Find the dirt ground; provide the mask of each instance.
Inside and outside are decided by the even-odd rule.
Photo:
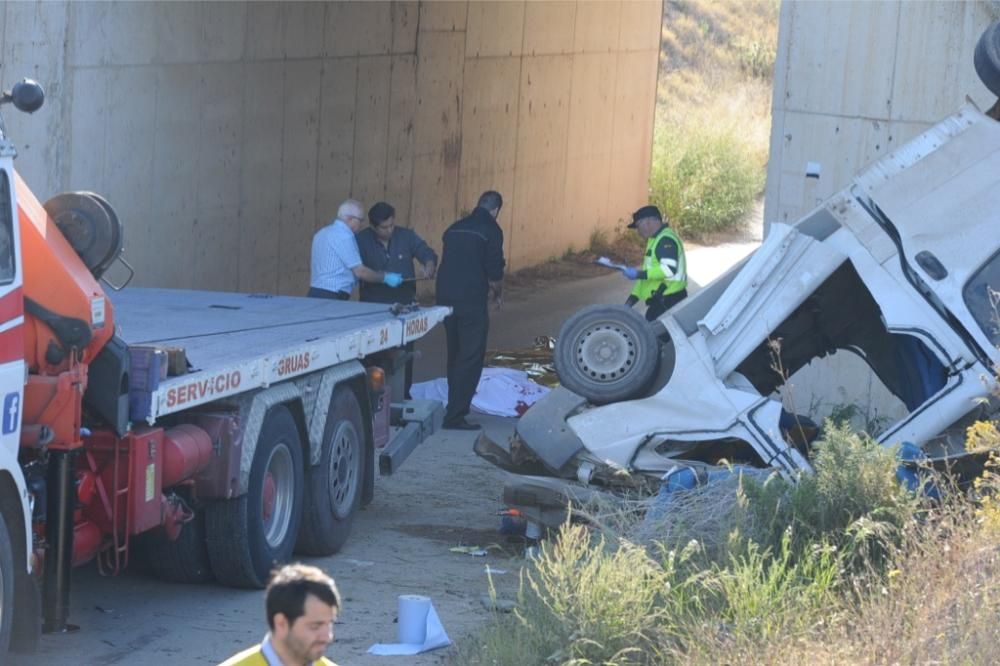
[[[379,479],[373,503],[359,513],[351,536],[341,554],[311,561],[334,575],[346,601],[328,655],[342,665],[455,663],[456,646],[414,657],[374,657],[365,653],[374,642],[395,642],[396,597],[401,594],[430,595],[450,637],[461,645],[491,617],[481,600],[491,587],[485,566],[507,572],[493,576],[493,584],[502,598],[515,598],[519,572],[525,563],[519,543],[509,543],[497,531],[504,473],[478,458],[472,451],[474,433],[441,432],[422,444],[394,477]],[[72,634],[42,636],[40,651],[31,657],[14,657],[5,662],[26,666],[57,664],[111,664],[135,661],[154,665],[215,664],[240,649],[259,641],[265,632],[262,593],[212,585],[187,586],[163,583],[133,570],[113,579],[102,578],[91,565],[73,572],[71,622],[81,627]],[[537,335],[556,335],[563,320],[585,304],[624,302],[630,284],[615,273],[582,279],[572,275],[533,279],[510,290],[503,311],[493,314],[489,345],[493,350],[529,347]],[[712,248],[688,247],[692,292],[745,256],[757,243],[753,237],[735,239]],[[444,367],[444,334],[440,326],[418,344],[417,382],[442,375]],[[477,416],[494,442],[506,442],[515,427],[515,419]],[[450,552],[454,546],[477,546],[489,549],[486,558]]]

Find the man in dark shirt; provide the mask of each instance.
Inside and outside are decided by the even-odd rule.
[[[370,208],[368,215],[370,227],[358,233],[356,237],[363,265],[374,271],[400,273],[405,281],[397,288],[373,282],[362,282],[360,286],[360,301],[394,304],[399,303],[407,304],[414,301],[416,296],[416,274],[414,268],[414,260],[420,263],[420,278],[433,278],[438,261],[437,255],[418,234],[410,228],[395,226],[395,208],[386,202],[379,202]]]
[[[488,303],[491,299],[498,307],[502,301],[502,281],[504,273],[503,234],[497,220],[503,201],[499,192],[488,191],[481,194],[474,212],[447,228],[443,236],[442,262],[437,275],[436,290],[437,304],[451,307],[454,313],[445,320],[447,340],[447,355],[448,402],[443,428],[471,431],[480,427],[466,420],[483,368],[489,326]]]
[[[360,301],[392,304],[397,303],[408,304],[416,300],[416,274],[414,270],[414,260],[420,263],[420,277],[429,279],[434,276],[438,260],[437,255],[413,229],[395,226],[395,208],[386,202],[379,202],[370,208],[368,215],[370,227],[358,233],[356,237],[363,265],[377,272],[402,274],[403,283],[397,288],[373,282],[362,281],[360,287]],[[408,356],[405,367],[404,386],[405,397],[409,398],[413,375],[413,343],[409,343],[404,347]]]

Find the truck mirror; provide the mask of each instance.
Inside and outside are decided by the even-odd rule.
[[[39,83],[31,79],[25,78],[14,85],[9,95],[15,107],[22,112],[32,113],[38,110],[43,105],[44,99],[44,91]]]

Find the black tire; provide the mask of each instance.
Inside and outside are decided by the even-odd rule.
[[[601,404],[624,400],[637,396],[648,386],[657,371],[660,356],[659,345],[653,329],[640,314],[625,305],[594,305],[581,310],[565,321],[560,331],[555,350],[555,364],[561,385],[596,404]]]
[[[250,472],[247,493],[240,497],[208,504],[206,508],[206,543],[212,571],[219,582],[232,587],[264,588],[274,565],[286,562],[291,558],[299,529],[302,511],[303,489],[303,460],[300,436],[294,418],[286,406],[276,406],[268,412],[259,435]],[[265,508],[265,495],[271,498]]]
[[[309,468],[306,473],[306,497],[297,549],[301,553],[314,556],[330,555],[340,550],[347,539],[356,513],[361,503],[364,475],[366,448],[365,433],[361,408],[354,392],[348,386],[339,386],[334,391],[327,417],[319,464]]]
[[[214,579],[206,544],[206,520],[204,511],[195,511],[195,517],[183,526],[177,540],[170,541],[163,529],[159,528],[142,535],[140,542],[140,553],[154,576],[168,582],[193,584],[209,582]]]
[[[17,572],[15,569],[12,540],[4,519],[0,514],[0,658],[9,653],[14,617],[15,588]],[[23,547],[23,543],[18,545]]]
[[[982,34],[977,43],[974,53],[974,64],[976,72],[983,83],[992,93],[1000,97],[1000,22],[993,22]]]

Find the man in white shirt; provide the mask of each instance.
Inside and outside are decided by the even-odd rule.
[[[362,263],[355,235],[364,227],[365,215],[361,202],[350,199],[341,204],[333,222],[319,230],[313,238],[311,253],[311,275],[308,296],[342,300],[349,300],[358,279],[375,283],[383,283],[391,287],[398,287],[402,282],[402,276],[398,273],[373,271]]]

